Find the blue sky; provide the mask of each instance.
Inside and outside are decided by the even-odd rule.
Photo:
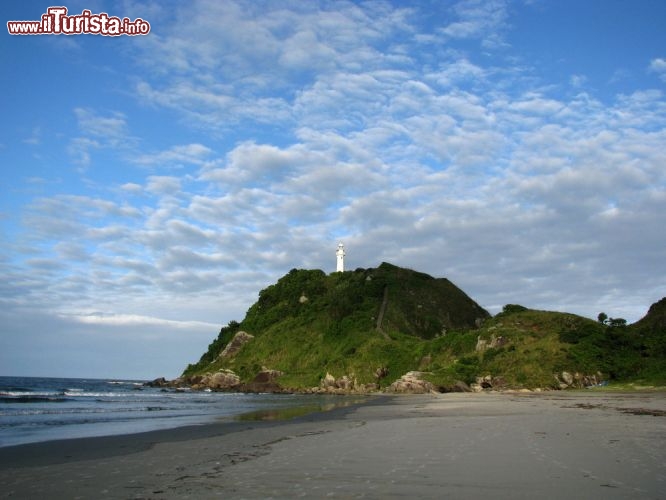
[[[337,241],[345,242],[347,267],[374,267],[385,261],[450,279],[492,313],[509,303],[594,317],[600,312],[634,322],[666,294],[666,98],[666,3],[659,0],[617,1],[524,0],[389,2],[243,2],[239,1],[113,2],[67,2],[70,13],[89,11],[151,22],[151,34],[135,37],[2,35],[0,171],[0,375],[173,378],[201,355],[222,324],[242,318],[261,290],[294,267],[334,271]],[[2,1],[2,20],[38,20],[51,3]]]

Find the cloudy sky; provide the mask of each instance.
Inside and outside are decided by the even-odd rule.
[[[0,375],[27,375],[138,378],[174,377],[199,357],[224,323],[242,319],[259,292],[294,267],[334,271],[336,243],[345,242],[347,268],[374,267],[385,261],[450,279],[493,314],[507,303],[596,317],[599,312],[636,322],[666,291],[666,2],[659,0],[594,0],[270,1],[116,2],[68,1],[69,14],[86,10],[150,22],[149,36],[11,36],[5,31],[0,40],[0,110]],[[39,20],[51,2],[1,2],[2,20]]]

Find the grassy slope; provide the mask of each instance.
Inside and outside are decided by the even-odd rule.
[[[375,369],[387,367],[389,374],[381,383],[385,386],[409,370],[426,370],[432,382],[445,388],[459,380],[471,382],[478,376],[490,375],[502,377],[510,387],[547,387],[555,385],[554,374],[566,371],[592,374],[598,371],[613,379],[665,382],[664,328],[658,320],[615,329],[572,314],[511,308],[493,318],[450,282],[383,263],[379,268],[327,275],[319,270],[293,270],[261,293],[240,324],[233,322],[223,329],[197,364],[189,366],[184,375],[215,371],[221,368],[231,368],[248,382],[264,367],[280,370],[286,374],[279,380],[283,387],[300,388],[316,386],[327,371],[336,377],[344,375],[355,376],[359,383],[375,382]],[[256,336],[233,360],[220,360],[216,356],[239,329]],[[475,350],[478,338],[490,341],[494,337],[503,339],[503,346],[479,352]],[[388,300],[381,333],[375,327],[386,289]],[[485,320],[479,330],[473,327],[480,317]]]

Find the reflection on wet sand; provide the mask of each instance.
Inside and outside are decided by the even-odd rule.
[[[284,408],[258,410],[246,413],[236,417],[236,420],[243,421],[263,421],[288,420],[314,413],[330,411],[337,408],[342,408],[367,402],[367,398],[357,398],[339,397],[341,399],[331,402]]]

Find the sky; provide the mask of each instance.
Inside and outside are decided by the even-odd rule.
[[[565,311],[596,319],[599,312],[636,322],[666,291],[666,3],[661,0],[608,0],[240,1],[77,1],[66,2],[70,14],[88,11],[150,22],[150,34],[138,36],[64,35],[16,36],[3,31],[0,47],[0,375],[135,378],[175,377],[198,359],[226,322],[241,321],[262,290],[294,267],[334,272],[337,243],[345,243],[347,269],[376,267],[384,261],[451,280],[493,315],[510,303],[537,309]],[[2,20],[39,20],[51,4],[45,1],[1,1]]]

